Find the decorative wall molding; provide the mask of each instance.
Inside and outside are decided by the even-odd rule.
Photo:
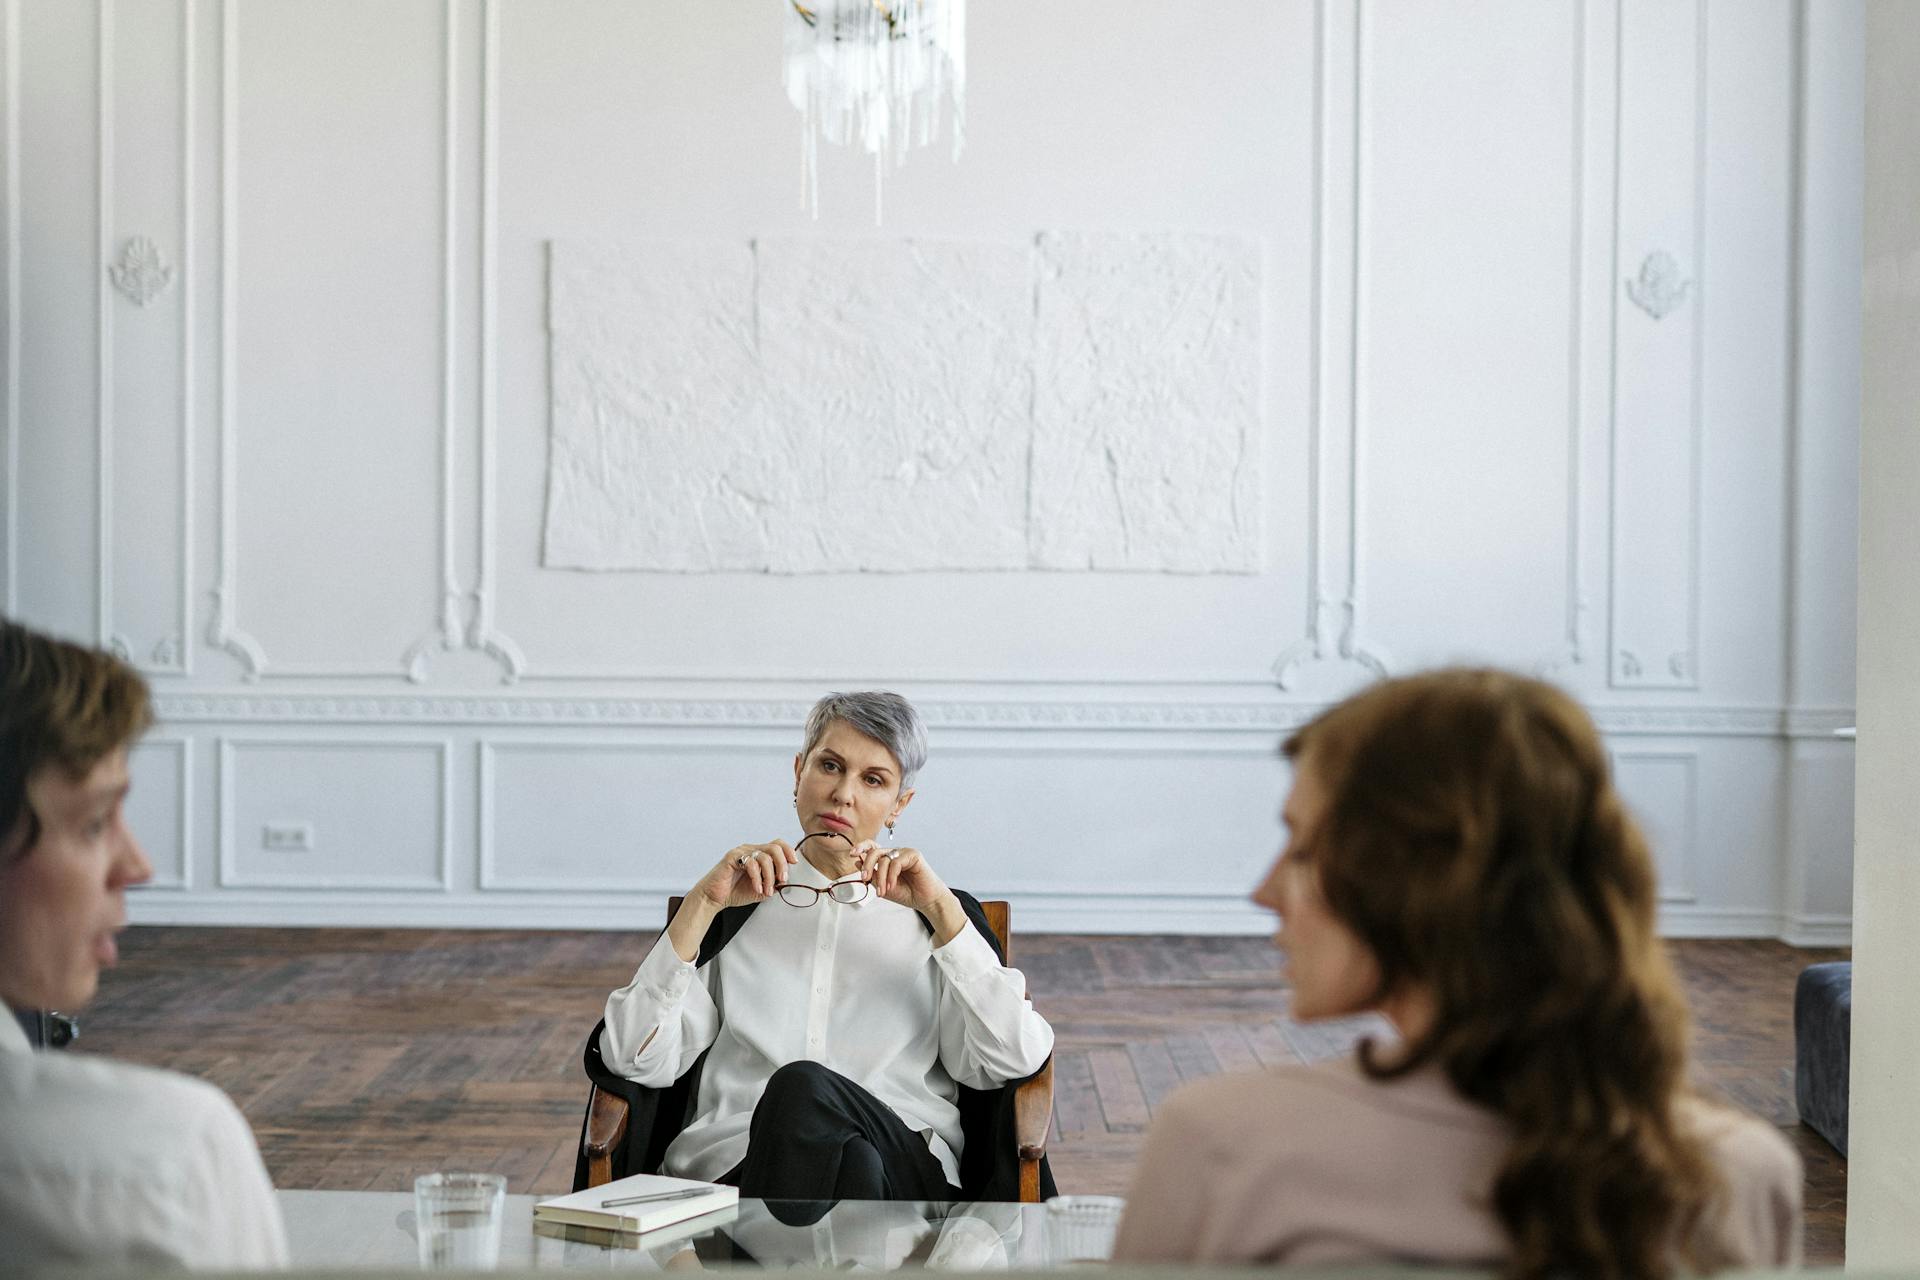
[[[1657,321],[1663,319],[1681,305],[1687,298],[1692,282],[1684,276],[1678,263],[1670,253],[1662,249],[1648,254],[1635,277],[1625,279],[1625,289],[1630,301]]]
[[[1851,744],[1850,740],[1841,738],[1841,731],[1854,728],[1856,713],[1852,708],[1833,708],[1789,707],[1783,713],[1783,732],[1786,737],[1794,739],[1829,740]]]
[[[1598,469],[1588,454],[1612,435],[1612,289],[1604,286],[1613,272],[1613,190],[1617,155],[1618,47],[1603,16],[1584,3],[1576,10],[1571,72],[1574,104],[1570,146],[1574,154],[1571,231],[1567,452],[1567,584],[1564,651],[1547,669],[1556,671],[1585,664],[1590,656],[1587,636],[1592,614],[1589,580],[1591,477]]]
[[[373,892],[294,897],[254,890],[188,900],[135,897],[130,905],[136,924],[482,928],[517,929],[587,929],[654,933],[664,915],[668,893],[503,893],[481,897],[444,898]],[[1008,898],[1024,932],[1185,933],[1203,935],[1261,935],[1273,932],[1273,916],[1248,903],[1244,892],[1175,902],[1075,892],[1056,896],[1005,891],[994,885],[975,885],[981,892]]]
[[[191,676],[191,652],[178,636],[191,630],[193,615],[194,344],[193,335],[193,186],[195,170],[194,91],[196,70],[193,0],[180,0],[180,206],[182,246],[180,305],[179,497],[178,552],[181,584],[178,633],[160,638],[138,657],[140,647],[115,628],[114,554],[116,485],[114,396],[116,391],[114,289],[144,309],[168,289],[176,275],[152,238],[141,234],[124,240],[116,259],[111,248],[115,237],[115,86],[118,49],[113,0],[98,0],[96,11],[97,43],[97,268],[104,276],[98,289],[96,319],[97,380],[96,567],[98,576],[96,601],[99,642],[147,675]]]
[[[1359,0],[1322,0],[1317,9],[1315,173],[1316,191],[1313,218],[1313,308],[1309,439],[1308,552],[1306,636],[1283,652],[1271,667],[1281,690],[1296,689],[1308,665],[1333,662],[1383,677],[1391,672],[1390,656],[1362,638],[1362,568],[1359,551],[1364,499],[1364,441],[1357,411],[1359,290],[1360,117],[1362,97],[1362,59]],[[1336,448],[1344,452],[1344,510],[1334,511],[1330,457]],[[1330,532],[1337,536],[1337,545],[1328,546]]]
[[[296,603],[305,592],[282,593],[270,581],[276,568],[266,518],[252,505],[267,457],[296,457],[305,445],[270,440],[273,424],[247,409],[278,400],[277,383],[255,382],[267,374],[265,350],[238,361],[243,317],[260,342],[297,313],[276,306],[256,315],[247,289],[231,292],[238,281],[250,288],[265,227],[240,227],[241,215],[262,207],[264,170],[253,167],[269,147],[306,131],[238,116],[242,95],[257,115],[264,100],[251,100],[238,60],[243,56],[284,59],[291,71],[331,64],[278,42],[278,19],[233,0],[174,0],[177,8],[147,17],[123,0],[98,0],[51,18],[17,0],[0,0],[6,28],[5,591],[9,608],[23,592],[28,608],[58,612],[86,631],[91,513],[84,508],[95,479],[63,460],[58,475],[43,473],[51,456],[23,435],[44,405],[76,403],[83,419],[74,462],[91,452],[87,423],[88,267],[96,259],[96,227],[87,223],[99,193],[83,154],[93,132],[85,77],[97,55],[92,29],[100,12],[118,20],[117,83],[102,79],[101,94],[118,94],[124,107],[138,91],[170,117],[176,104],[166,102],[174,14],[181,13],[182,232],[167,204],[172,175],[151,170],[145,140],[169,152],[171,122],[101,116],[121,133],[117,159],[110,166],[120,192],[105,201],[122,231],[99,243],[122,253],[127,230],[145,228],[179,276],[145,313],[127,309],[108,273],[106,323],[117,326],[120,338],[105,349],[119,367],[118,422],[107,421],[109,436],[118,431],[118,511],[108,511],[128,540],[103,542],[119,572],[106,580],[120,611],[106,632],[151,670],[205,657],[193,652],[211,635],[239,665],[219,660],[193,682],[170,680],[158,701],[183,752],[223,735],[332,735],[385,744],[417,736],[457,743],[451,797],[457,842],[451,874],[435,890],[224,888],[215,875],[214,850],[194,854],[187,867],[197,882],[188,893],[170,888],[138,896],[135,916],[144,921],[163,913],[236,923],[546,924],[654,928],[661,900],[636,883],[610,892],[524,888],[519,882],[555,870],[526,842],[539,818],[523,806],[538,802],[540,789],[531,776],[502,770],[499,797],[508,884],[477,890],[475,859],[488,836],[474,829],[479,752],[568,739],[667,749],[698,742],[758,755],[790,741],[815,687],[841,687],[840,682],[767,658],[762,673],[714,671],[725,656],[682,653],[670,675],[614,653],[605,669],[569,668],[564,645],[524,633],[539,668],[497,626],[500,593],[509,594],[508,628],[531,628],[549,598],[516,545],[537,499],[515,471],[525,452],[500,418],[536,380],[537,335],[516,316],[533,269],[517,258],[520,125],[542,138],[552,120],[521,118],[524,102],[501,73],[501,57],[522,58],[521,37],[541,36],[521,61],[506,68],[518,83],[539,71],[539,59],[574,46],[587,33],[563,33],[551,41],[494,0],[441,0],[408,11],[406,56],[383,65],[416,71],[415,89],[405,93],[427,170],[416,169],[408,201],[428,242],[446,214],[442,289],[431,281],[432,262],[406,332],[427,344],[428,360],[441,356],[439,445],[418,454],[417,485],[423,492],[437,471],[441,520],[416,511],[411,524],[424,537],[439,536],[438,557],[415,537],[416,553],[400,578],[412,606],[400,634],[362,655],[382,664],[351,671],[319,665],[353,652],[315,638],[302,639],[295,617],[263,613],[283,593]],[[1776,637],[1762,636],[1753,652],[1717,647],[1724,629],[1688,630],[1686,612],[1715,623],[1725,602],[1699,578],[1702,522],[1716,549],[1732,527],[1743,539],[1767,507],[1726,492],[1723,463],[1734,463],[1737,475],[1778,471],[1772,457],[1744,445],[1724,458],[1716,436],[1704,506],[1697,382],[1691,439],[1678,425],[1687,411],[1686,362],[1690,327],[1700,318],[1707,261],[1718,263],[1721,283],[1746,279],[1747,241],[1716,222],[1704,258],[1687,247],[1686,110],[1696,91],[1684,68],[1628,67],[1628,83],[1671,105],[1674,161],[1652,174],[1651,188],[1632,147],[1624,157],[1647,199],[1671,192],[1677,229],[1670,233],[1642,229],[1616,242],[1609,202],[1614,197],[1613,103],[1620,91],[1621,69],[1611,63],[1622,0],[1583,0],[1571,10],[1555,10],[1548,70],[1565,70],[1570,11],[1583,45],[1575,52],[1577,193],[1573,227],[1558,221],[1568,175],[1554,170],[1554,221],[1541,263],[1545,289],[1559,288],[1563,234],[1571,234],[1579,274],[1573,317],[1564,319],[1556,293],[1542,362],[1547,375],[1562,372],[1557,343],[1562,322],[1574,326],[1573,379],[1578,391],[1567,421],[1554,423],[1526,478],[1537,497],[1529,519],[1558,537],[1560,486],[1567,486],[1565,647],[1560,627],[1560,547],[1529,558],[1524,590],[1532,594],[1522,652],[1563,656],[1556,669],[1585,662],[1611,673],[1622,649],[1637,655],[1633,682],[1604,681],[1590,669],[1566,677],[1582,695],[1617,704],[1594,709],[1615,748],[1670,749],[1698,745],[1698,902],[1669,905],[1661,914],[1670,932],[1740,934],[1786,930],[1793,941],[1834,943],[1846,940],[1845,896],[1773,892],[1779,844],[1770,838],[1725,857],[1713,841],[1720,821],[1745,816],[1757,831],[1770,813],[1762,801],[1768,776],[1809,762],[1837,779],[1850,771],[1848,747],[1832,738],[1833,731],[1853,722],[1850,710],[1819,706],[1690,705],[1759,691],[1762,697],[1791,704],[1794,694],[1774,687],[1767,670]],[[1316,86],[1300,85],[1284,102],[1292,138],[1314,148],[1312,208],[1291,215],[1313,220],[1310,311],[1291,320],[1314,345],[1305,353],[1310,378],[1308,428],[1285,437],[1312,455],[1292,491],[1308,502],[1307,538],[1294,543],[1291,573],[1305,567],[1305,619],[1291,612],[1302,596],[1292,595],[1265,612],[1275,637],[1255,663],[1230,657],[1237,649],[1222,647],[1216,669],[1140,677],[1124,669],[1137,649],[1100,645],[1068,679],[996,672],[991,653],[972,655],[976,669],[930,665],[917,677],[911,662],[889,682],[917,691],[944,744],[938,750],[968,755],[974,777],[1019,776],[1016,766],[1039,763],[1096,786],[1102,764],[1059,758],[1084,752],[1141,753],[1175,761],[1170,780],[1208,776],[1206,755],[1270,756],[1278,739],[1319,710],[1322,689],[1395,666],[1370,640],[1367,629],[1386,627],[1391,547],[1375,533],[1363,555],[1358,536],[1370,528],[1385,529],[1383,460],[1389,426],[1357,376],[1377,365],[1377,307],[1390,306],[1397,292],[1367,285],[1385,241],[1372,233],[1357,241],[1377,192],[1356,188],[1381,133],[1372,121],[1387,100],[1375,9],[1358,0],[1319,0],[1315,50],[1302,52],[1318,61]],[[1030,927],[1264,931],[1270,925],[1236,895],[1181,897],[1167,911],[1127,892],[1083,896],[1078,885],[1029,884],[1014,894]],[[1654,387],[1671,423],[1672,449],[1657,456],[1671,484],[1646,491],[1662,500],[1642,505],[1631,487],[1641,466],[1632,452],[1622,452],[1620,476],[1630,488],[1617,492],[1611,486],[1613,329],[1668,344],[1675,365]],[[181,515],[181,626],[172,626],[172,582],[143,585],[137,563],[161,566],[171,557],[165,546],[144,547],[140,538],[172,539],[171,515],[157,491],[146,504],[135,501],[141,469],[155,481],[173,469],[167,405],[152,415],[129,398],[129,377],[148,369],[162,382],[174,354],[164,345],[177,303],[186,340],[180,353],[182,434],[179,461],[184,501]],[[40,58],[57,53],[77,71],[62,99],[78,101],[80,116],[55,132],[81,164],[70,185],[59,185],[59,210],[69,228],[59,235],[57,261],[37,234],[24,247],[34,252],[22,263],[23,208],[36,213],[34,176],[62,158],[43,152],[56,135],[25,127],[19,101],[46,86]],[[414,854],[405,866],[356,865],[355,877],[399,870],[408,879],[431,874],[431,786],[427,757],[404,752],[383,758],[407,781],[383,785],[369,777],[377,796],[396,796]],[[22,336],[34,359],[37,281],[47,270],[79,285],[57,308],[82,326],[61,361],[69,373],[47,377],[20,359]],[[1685,275],[1681,304],[1656,321],[1624,288],[1654,244],[1669,247]],[[1658,588],[1630,573],[1609,579],[1610,515],[1629,525],[1620,543],[1629,550],[1663,552],[1673,570]],[[271,805],[256,802],[255,780],[301,795],[283,762],[242,754],[238,811],[255,824]],[[1843,812],[1840,803],[1805,813],[1833,856],[1813,870],[1828,890],[1845,854],[1831,819]],[[69,604],[40,572],[48,554],[77,562],[81,595]],[[200,836],[208,835],[216,786],[197,759],[198,802],[181,810]],[[1540,99],[1551,110],[1551,124],[1534,128],[1557,153],[1567,121],[1558,112],[1569,108],[1559,84],[1547,84]],[[1724,71],[1739,65],[1742,40],[1717,22],[1713,91],[1720,94]],[[1660,812],[1679,814],[1682,789],[1675,772],[1652,771],[1649,793]],[[594,595],[612,617],[645,626],[643,595]],[[240,831],[240,867],[245,876],[283,871],[273,854],[254,861],[249,845],[258,831]],[[1716,335],[1712,379],[1704,385],[1719,403],[1734,328]],[[1753,191],[1737,182],[1723,204],[1718,168],[1701,195],[1736,214]],[[459,192],[457,216],[430,191],[437,143],[445,142],[444,200]],[[222,358],[219,388],[202,397],[192,366]],[[1702,11],[1683,7],[1675,30],[1676,64],[1693,57],[1685,25]],[[581,856],[573,861],[583,873],[620,875],[633,867]],[[1638,607],[1643,621],[1616,631],[1609,606],[1614,600]],[[1773,97],[1739,96],[1729,120],[1745,122],[1750,105],[1777,106]],[[446,347],[432,352],[431,324],[436,307],[447,317]],[[447,76],[442,103],[433,103],[430,77],[443,54]],[[1767,556],[1764,545],[1725,564],[1742,572]],[[240,608],[237,567],[243,547],[248,560],[246,607]],[[276,641],[272,663],[240,619],[263,626],[259,639]],[[1563,431],[1569,444],[1565,472],[1549,457]],[[431,406],[433,373],[416,365],[423,402]],[[436,16],[447,11],[447,47],[433,45]],[[341,801],[337,809],[358,826],[364,810],[358,802]],[[162,801],[151,805],[153,820],[171,829],[173,818]],[[195,70],[194,42],[220,41]],[[1690,441],[1695,451],[1690,494],[1682,471]],[[217,173],[199,156],[214,145],[222,148]],[[460,648],[491,657],[491,665],[448,654]],[[32,26],[36,48],[22,54],[20,30]],[[1227,210],[1231,221],[1265,216],[1259,209]],[[245,236],[249,277],[239,277],[239,242]],[[248,490],[237,466],[244,426]],[[201,430],[217,433],[218,452],[209,458]],[[172,766],[164,755],[149,761],[163,777]],[[1435,636],[1445,639],[1447,616],[1434,617]],[[1386,640],[1402,641],[1398,611]],[[1695,574],[1690,583],[1678,566],[1689,555]],[[193,496],[222,505],[203,514]],[[1065,882],[1076,868],[1063,866],[1050,873]],[[192,522],[204,522],[206,538],[191,537]],[[1265,659],[1287,649],[1269,674]],[[571,201],[540,205],[569,213]],[[515,109],[501,134],[503,105]],[[218,297],[205,294],[221,272]],[[245,501],[229,508],[229,494],[242,493]],[[1301,541],[1310,546],[1307,562],[1299,561]],[[309,655],[315,664],[278,660]],[[1321,113],[1312,123],[1302,118],[1311,108]]]
[[[493,659],[501,668],[501,684],[512,686],[527,672],[527,659],[517,643],[496,628],[498,469],[498,306],[499,82],[499,16],[496,0],[483,0],[481,77],[480,340],[478,380],[479,396],[479,499],[476,513],[478,566],[471,601],[470,621],[465,640],[468,647]]]
[[[1659,901],[1662,905],[1697,903],[1697,871],[1700,751],[1696,748],[1688,750],[1658,749],[1618,749],[1611,752],[1615,778],[1625,790],[1623,776],[1632,765],[1678,765],[1683,778],[1684,798],[1678,819],[1680,831],[1669,834],[1669,839],[1654,841],[1656,848],[1669,848],[1675,852],[1674,864],[1661,869]]]
[[[95,317],[96,361],[96,628],[98,644],[111,649],[117,640],[126,653],[123,660],[132,661],[127,644],[114,634],[113,565],[114,508],[114,315],[111,273],[114,204],[114,78],[115,30],[113,0],[96,0],[96,166],[95,219],[97,239]]]
[[[444,738],[303,738],[283,736],[233,737],[223,735],[217,738],[218,885],[223,889],[240,889],[337,893],[396,892],[409,895],[452,892],[453,831],[452,810],[454,788],[451,740]],[[316,874],[278,877],[248,876],[240,871],[234,812],[236,797],[236,755],[247,749],[281,749],[334,750],[389,749],[411,747],[434,752],[438,766],[436,808],[440,836],[435,876],[429,880],[411,881],[389,880],[371,881]]]
[[[197,375],[195,329],[197,293],[195,278],[197,221],[196,217],[198,40],[196,28],[197,0],[181,0],[181,181],[180,186],[181,254],[180,323],[181,329],[179,482],[181,507],[179,534],[180,612],[178,633],[156,643],[153,653],[154,667],[190,677],[193,672],[192,646],[185,640],[194,630],[196,438],[198,431],[196,381]]]
[[[4,445],[5,490],[4,533],[5,610],[9,616],[18,616],[20,506],[19,497],[22,313],[21,272],[22,268],[20,34],[20,0],[5,0],[5,141],[4,208],[0,213],[5,220],[6,323],[5,346],[6,355]]]
[[[158,298],[172,283],[175,269],[164,261],[160,248],[151,238],[142,235],[130,238],[124,242],[118,259],[107,268],[113,286],[137,306],[145,308]]]
[[[1363,639],[1363,562],[1360,545],[1365,513],[1365,433],[1357,411],[1359,368],[1359,284],[1362,277],[1360,147],[1364,84],[1359,0],[1322,0],[1318,10],[1316,189],[1313,230],[1313,408],[1309,428],[1307,636],[1287,649],[1271,667],[1281,689],[1294,690],[1309,663],[1339,661],[1379,677],[1389,675],[1393,661],[1384,649]],[[1611,109],[1595,111],[1587,91],[1612,53],[1612,41],[1590,41],[1584,21],[1576,22],[1570,83],[1575,87],[1571,137],[1576,176],[1570,241],[1569,388],[1566,493],[1568,540],[1564,649],[1539,664],[1544,671],[1561,671],[1586,661],[1584,632],[1591,605],[1584,583],[1585,442],[1609,416],[1610,399],[1593,408],[1583,388],[1586,330],[1604,327],[1610,288],[1587,288],[1587,191],[1601,187],[1587,169],[1611,163],[1612,145],[1588,148],[1589,116],[1610,122]],[[1339,500],[1326,483],[1334,465],[1332,450],[1345,443],[1344,566],[1344,580],[1324,563],[1325,523],[1331,507],[1338,530]]]
[[[489,696],[247,694],[157,694],[157,712],[166,723],[368,724],[579,725],[793,729],[804,721],[811,700],[677,699],[570,696]],[[922,701],[918,704],[930,728],[1283,732],[1305,722],[1313,708],[1258,703]]]
[[[361,695],[161,692],[154,698],[160,720],[169,724],[407,724],[729,728],[790,730],[802,722],[812,702],[794,699],[600,697],[587,695]],[[930,729],[1282,733],[1298,728],[1326,707],[1324,703],[1152,701],[1146,700],[918,700],[918,705]],[[1776,707],[1599,706],[1589,709],[1601,731],[1608,736],[1784,738],[1790,736],[1829,737],[1833,728],[1853,722],[1847,709],[1788,710]]]
[[[445,0],[443,120],[444,131],[443,228],[441,487],[441,573],[434,630],[408,647],[395,666],[343,666],[331,664],[270,662],[262,645],[239,624],[237,355],[238,195],[238,0],[222,0],[222,229],[220,496],[219,582],[214,591],[215,613],[209,628],[209,643],[240,660],[243,678],[253,682],[264,678],[367,680],[401,677],[415,684],[427,681],[434,651],[459,648],[462,632],[456,575],[453,503],[456,469],[455,398],[457,173],[456,0]]]
[[[427,681],[432,653],[457,649],[463,641],[460,591],[456,561],[456,458],[457,285],[458,161],[457,0],[444,0],[442,208],[442,345],[440,403],[440,592],[436,628],[413,643],[402,660],[408,681],[418,684]]]
[[[220,369],[219,438],[220,443],[218,580],[213,592],[214,606],[207,643],[239,660],[244,680],[258,680],[268,668],[267,656],[257,640],[239,627],[238,599],[237,283],[238,267],[238,0],[221,0],[221,232],[221,292],[219,312]]]
[[[1716,737],[1779,738],[1785,736],[1784,711],[1778,708],[1739,708],[1634,706],[1605,706],[1588,708],[1602,733],[1611,736]]]
[[[1625,559],[1621,494],[1631,477],[1640,483],[1637,508],[1673,511],[1680,505],[1666,487],[1678,466],[1658,454],[1679,408],[1662,401],[1657,414],[1648,402],[1652,393],[1643,390],[1611,423],[1609,602],[1609,686],[1616,688],[1700,689],[1701,529],[1703,514],[1703,381],[1705,314],[1694,280],[1686,279],[1677,259],[1665,248],[1654,248],[1643,258],[1637,276],[1623,281],[1625,295],[1658,324],[1691,295],[1694,301],[1686,335],[1689,345],[1685,397],[1689,433],[1685,465],[1684,636],[1647,634],[1635,625],[1622,564]],[[1670,24],[1629,38],[1628,4],[1616,1],[1613,15],[1617,46],[1616,156],[1649,138],[1682,139],[1691,144],[1688,190],[1643,194],[1634,186],[1634,202],[1623,199],[1624,165],[1615,165],[1613,191],[1615,254],[1649,225],[1665,225],[1665,218],[1650,212],[1686,201],[1690,247],[1685,251],[1697,275],[1705,258],[1708,20],[1705,0],[1693,0],[1690,13],[1673,6],[1633,7],[1639,24]],[[1682,22],[1691,24],[1690,104],[1664,101],[1634,113],[1637,120],[1667,106],[1656,132],[1628,137],[1618,121],[1627,113],[1629,53],[1643,69],[1649,63],[1672,72],[1660,59],[1676,61],[1689,44],[1679,33]],[[1613,391],[1616,411],[1622,395],[1621,320],[1617,300],[1613,305]],[[1679,538],[1679,530],[1662,527],[1665,542],[1649,564],[1675,558],[1667,548]],[[1674,76],[1650,77],[1660,92],[1674,92]],[[1642,159],[1646,170],[1659,169],[1656,143]],[[1620,465],[1623,449],[1639,463],[1631,469]],[[1656,653],[1643,656],[1632,651],[1650,642]],[[1677,120],[1682,111],[1691,111],[1685,127]]]
[[[168,735],[150,734],[140,740],[137,750],[171,748],[179,759],[179,785],[176,797],[176,830],[180,861],[175,875],[165,878],[157,876],[142,887],[141,891],[185,892],[193,889],[193,803],[192,768],[195,739],[188,735]]]
[[[1707,907],[1692,905],[1661,905],[1657,917],[1659,934],[1669,938],[1741,938],[1782,937],[1789,927],[1789,920],[1779,912],[1761,909]]]
[[[1789,914],[1784,918],[1780,932],[1781,940],[1795,947],[1849,947],[1853,944],[1851,915],[1817,914]]]
[[[508,929],[591,929],[648,933],[656,931],[666,908],[667,893],[519,893],[460,898],[438,898],[367,892],[300,898],[248,890],[192,899],[135,895],[129,906],[137,924],[485,928]],[[1000,890],[997,886],[975,886],[1010,901],[1024,932],[1141,934],[1262,935],[1273,932],[1273,916],[1251,905],[1242,892],[1169,902],[1078,892],[1055,895]],[[1657,913],[1661,935],[1672,938],[1729,938],[1782,937],[1792,945],[1850,946],[1851,922],[1847,917],[1786,917],[1774,911],[1670,905]]]
[[[1196,689],[1232,689],[1253,697],[1270,693],[1274,683],[1270,670],[1250,676],[1223,670],[1197,669],[1169,676],[1078,668],[1070,679],[1043,675],[1008,674],[1000,671],[910,667],[898,670],[839,670],[797,666],[777,672],[691,667],[681,667],[672,672],[639,672],[612,667],[572,666],[544,666],[527,678],[550,683],[644,684],[648,687],[723,687],[731,697],[747,687],[843,687],[854,684],[882,688],[911,688],[926,691],[933,687],[1000,690],[1031,687],[1113,690],[1140,689],[1190,692]]]
[[[498,765],[501,752],[535,753],[576,752],[619,754],[644,754],[683,750],[677,745],[573,740],[505,743],[485,740],[479,744],[478,833],[478,890],[484,894],[522,894],[530,892],[593,892],[638,893],[668,896],[686,891],[686,874],[663,875],[658,872],[636,876],[504,877],[499,873],[496,836]]]

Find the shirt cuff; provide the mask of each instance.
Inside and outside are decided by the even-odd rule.
[[[685,993],[694,979],[697,966],[680,958],[667,934],[663,931],[655,945],[643,960],[635,976],[636,984],[645,988],[658,991],[670,998],[677,998]]]
[[[959,933],[943,945],[934,949],[932,953],[949,978],[957,980],[970,979],[1000,968],[1000,962],[993,948],[981,935],[970,917]]]

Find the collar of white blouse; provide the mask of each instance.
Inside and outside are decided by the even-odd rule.
[[[4,1004],[0,1002],[0,1052],[28,1053],[32,1051],[32,1046],[13,1011]]]

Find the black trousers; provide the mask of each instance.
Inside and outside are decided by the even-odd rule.
[[[787,1064],[771,1075],[750,1122],[749,1149],[741,1163],[719,1180],[738,1186],[743,1195],[771,1200],[948,1200],[961,1198],[961,1190],[951,1185],[923,1137],[908,1127],[892,1109],[858,1083],[818,1063],[804,1060]]]

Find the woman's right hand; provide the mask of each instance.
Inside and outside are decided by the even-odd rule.
[[[764,901],[788,880],[788,867],[798,862],[798,855],[785,841],[776,839],[762,844],[744,844],[731,849],[696,885],[689,896],[714,910]]]
[[[785,841],[775,840],[762,844],[745,844],[730,850],[688,893],[669,925],[666,936],[678,956],[687,963],[695,963],[700,943],[713,917],[725,907],[754,904],[765,900],[787,881],[787,867],[797,862],[799,856]]]

